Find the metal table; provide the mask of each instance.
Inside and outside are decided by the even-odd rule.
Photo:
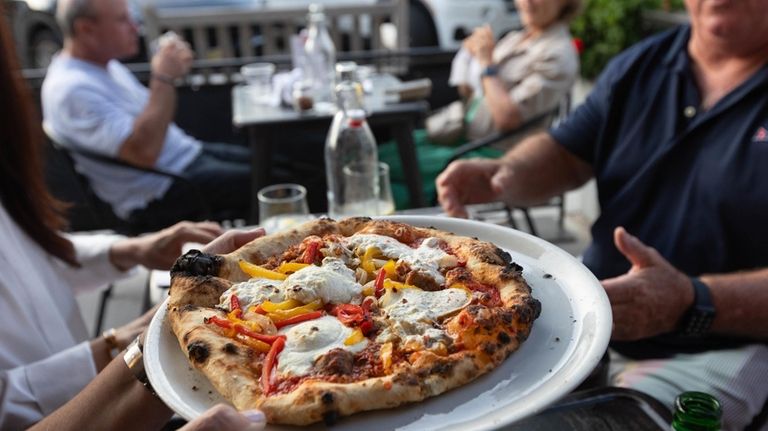
[[[232,91],[233,125],[247,131],[252,157],[252,171],[251,222],[257,221],[256,195],[258,190],[270,183],[270,169],[272,162],[272,148],[277,142],[281,131],[288,129],[296,129],[325,135],[328,131],[332,117],[330,113],[320,113],[313,111],[302,113],[286,108],[253,104],[245,86],[235,86]],[[397,144],[409,192],[411,207],[424,207],[426,202],[422,190],[422,185],[413,137],[413,131],[416,124],[428,112],[429,104],[424,101],[381,104],[372,107],[368,120],[371,126],[383,126],[388,127]]]

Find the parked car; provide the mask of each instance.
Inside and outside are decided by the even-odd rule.
[[[497,37],[520,27],[520,21],[512,0],[409,0],[410,37],[410,47],[435,46],[448,50],[458,48],[461,42],[473,29],[486,23],[490,23]],[[23,68],[46,68],[52,57],[62,47],[62,35],[55,21],[56,0],[2,0],[8,5],[15,39]],[[141,12],[142,6],[147,2],[151,2],[159,7],[195,7],[214,6],[218,7],[230,5],[256,7],[270,3],[295,4],[299,7],[305,7],[314,2],[328,6],[348,4],[360,4],[360,0],[129,0],[133,16],[138,23],[142,23]]]

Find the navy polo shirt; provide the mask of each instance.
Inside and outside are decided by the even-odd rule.
[[[684,26],[641,42],[613,59],[602,74],[589,97],[564,123],[549,132],[557,142],[591,165],[597,182],[601,214],[592,228],[593,241],[584,254],[584,263],[600,279],[619,275],[629,270],[630,264],[613,244],[613,229],[620,226],[657,250],[677,268],[690,275],[726,272],[768,266],[768,63],[706,112],[700,107],[701,99],[692,71],[692,62],[686,49],[691,27]]]

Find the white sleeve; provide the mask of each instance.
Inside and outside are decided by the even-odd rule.
[[[81,268],[73,268],[59,261],[56,262],[57,271],[72,286],[75,293],[79,293],[101,288],[115,281],[135,274],[135,269],[122,271],[113,265],[109,258],[109,250],[115,242],[125,238],[119,235],[107,234],[64,234],[75,246],[77,260],[81,264]]]
[[[113,157],[117,156],[122,145],[133,131],[135,116],[117,105],[112,95],[92,86],[81,85],[72,88],[67,92],[66,96],[61,98],[56,108],[56,117],[51,119],[58,134],[77,144],[77,146],[98,153]]]
[[[77,394],[96,376],[96,370],[88,342],[84,342],[38,362],[0,372],[0,429],[25,429],[50,414]]]
[[[457,86],[463,84],[468,84],[470,79],[470,65],[473,60],[473,58],[469,52],[462,47],[453,58],[448,83],[452,86]]]

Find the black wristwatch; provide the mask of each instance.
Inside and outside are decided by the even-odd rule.
[[[499,72],[499,70],[498,65],[493,64],[489,64],[491,65],[486,66],[481,73],[481,77],[490,77],[497,76]]]
[[[716,315],[716,311],[711,296],[709,287],[698,278],[692,277],[690,279],[692,283],[694,291],[694,302],[684,316],[681,325],[680,332],[684,335],[694,337],[700,337],[708,334]]]
[[[143,384],[153,395],[157,395],[150,383],[145,370],[143,356],[143,345],[139,336],[127,347],[123,358],[126,365],[131,371],[139,382]]]

